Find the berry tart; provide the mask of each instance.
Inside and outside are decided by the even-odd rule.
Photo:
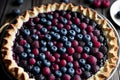
[[[44,5],[43,5],[39,7],[35,7],[31,10],[26,11],[25,15],[20,16],[17,18],[17,22],[15,24],[11,24],[7,30],[6,31],[5,36],[3,39],[2,47],[1,52],[3,61],[9,73],[11,73],[16,79],[21,80],[104,80],[108,78],[115,67],[118,59],[118,46],[117,39],[114,32],[112,28],[108,27],[107,22],[105,19],[100,19],[97,14],[98,13],[88,8],[85,8],[81,6],[75,6],[70,3],[69,4],[61,3],[63,4],[53,3],[55,4],[50,4],[46,6]]]

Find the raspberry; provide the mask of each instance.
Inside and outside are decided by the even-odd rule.
[[[72,29],[71,28],[71,26],[69,25],[65,25],[65,28],[68,30]]]
[[[37,61],[33,58],[30,58],[29,61],[30,65],[34,65],[36,62]]]
[[[54,74],[50,74],[49,76],[49,80],[55,80],[55,78]]]
[[[43,70],[42,70],[44,75],[49,75],[51,72],[49,67],[44,67]]]
[[[73,54],[75,52],[74,48],[70,47],[71,48],[67,48],[69,49],[67,50],[69,54]]]
[[[100,42],[96,41],[95,43],[94,41],[94,47],[99,48],[100,48],[101,45]]]
[[[78,61],[74,61],[73,64],[75,68],[79,68],[80,67]]]
[[[78,18],[74,18],[74,23],[79,24],[80,24],[80,19]]]
[[[82,70],[78,68],[78,69],[75,70],[76,74],[81,75],[82,74]]]
[[[88,33],[92,32],[93,31],[93,27],[89,25],[87,28],[86,28]]]
[[[82,29],[85,29],[87,26],[87,24],[83,22],[78,26]]]
[[[75,46],[73,47],[78,46],[78,41],[77,40],[73,40],[72,42],[72,46]]]
[[[71,76],[67,74],[64,74],[62,78],[62,80],[70,80],[71,78]]]
[[[72,18],[71,17],[71,15],[69,13],[64,16],[68,19]]]
[[[35,47],[32,51],[34,55],[38,55],[39,54],[39,50],[36,48]]]
[[[87,59],[88,63],[93,64],[91,65],[96,64],[97,60],[94,56],[89,56]]]
[[[75,51],[78,53],[82,53],[83,49],[81,46],[77,46],[76,48],[75,46]]]
[[[53,64],[52,67],[53,70],[55,71],[59,70],[59,66],[57,64]]]
[[[49,56],[49,60],[50,62],[54,62],[55,61],[55,57],[53,56]]]
[[[81,77],[79,75],[75,75],[73,78],[73,80],[81,80]]]
[[[66,60],[64,60],[64,59],[60,61],[60,66],[66,66],[67,63]]]
[[[58,29],[61,29],[65,26],[61,23],[60,23],[57,25]]]
[[[67,56],[66,59],[68,62],[72,62],[73,61],[73,57],[71,56]]]
[[[19,44],[23,46],[24,45],[28,42],[25,40],[20,40]]]
[[[82,58],[86,59],[90,56],[86,53],[83,53],[82,56]]]

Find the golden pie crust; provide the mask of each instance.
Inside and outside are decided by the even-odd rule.
[[[108,27],[107,22],[105,19],[100,19],[97,14],[98,13],[94,11],[89,8],[84,8],[84,7],[80,5],[81,6],[75,6],[70,3],[68,4],[63,3],[61,4],[55,3],[53,4],[48,4],[47,6],[43,5],[42,5],[39,7],[34,7],[33,10],[27,10],[25,14],[21,16],[20,15],[17,19],[17,22],[15,24],[11,24],[11,26],[6,30],[6,34],[4,38],[3,37],[3,42],[1,51],[3,60],[5,65],[8,70],[16,79],[21,80],[36,80],[32,78],[29,78],[29,75],[25,72],[23,68],[17,65],[17,64],[13,58],[12,54],[13,54],[12,48],[14,44],[14,39],[15,41],[17,31],[22,27],[23,23],[28,21],[30,19],[28,18],[33,18],[37,16],[39,13],[52,12],[50,11],[61,10],[70,10],[74,12],[75,11],[80,12],[91,19],[95,20],[99,25],[100,23],[103,33],[105,36],[107,40],[108,48],[109,49],[107,54],[108,56],[108,58],[105,63],[103,67],[101,67],[99,71],[94,75],[89,78],[88,80],[104,80],[109,77],[112,71],[116,66],[118,59],[118,42],[114,32],[112,28]]]

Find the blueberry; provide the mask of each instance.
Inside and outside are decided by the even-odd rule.
[[[27,57],[27,53],[23,52],[21,54],[21,58],[24,59],[28,58]]]
[[[82,34],[78,34],[77,37],[78,40],[82,40],[83,39],[83,35]]]
[[[47,21],[46,24],[46,25],[50,25],[49,26],[53,23],[51,21]]]
[[[57,51],[57,47],[56,46],[52,46],[51,49],[54,53],[55,52]]]
[[[82,21],[85,17],[81,12],[78,16]]]
[[[23,46],[28,49],[30,48],[30,44],[28,43],[27,43]]]
[[[68,36],[69,40],[72,41],[74,40],[74,36]]]
[[[71,47],[71,45],[72,45],[70,41],[66,41],[65,44],[66,47]]]
[[[30,53],[28,55],[30,58],[34,58],[36,56],[34,54]]]
[[[23,32],[26,36],[29,36],[30,34],[30,30],[28,29],[24,29]]]
[[[50,29],[56,32],[59,32],[58,28],[55,26],[54,26]]]
[[[85,59],[80,59],[79,62],[81,65],[85,65],[86,62]]]
[[[66,73],[67,69],[66,67],[61,67],[61,71],[64,73]]]
[[[77,25],[73,24],[71,26],[72,30],[73,29],[77,28]]]
[[[26,51],[28,53],[32,52],[30,51],[32,50],[28,48]]]
[[[68,67],[72,68],[73,67],[73,63],[69,62],[67,64]]]
[[[53,46],[53,42],[50,41],[47,43],[49,47],[52,47]]]
[[[40,19],[41,23],[46,23],[47,22],[46,18],[42,18]]]
[[[98,36],[98,40],[101,42],[103,42],[105,40],[103,36]]]
[[[69,3],[69,0],[61,0],[61,2]]]
[[[86,46],[84,48],[84,52],[89,53],[90,52],[90,48]]]
[[[49,41],[50,39],[51,41],[51,37],[52,38],[50,34],[46,34],[45,37],[45,39]]]
[[[45,46],[41,47],[41,51],[43,52],[47,51],[47,47],[43,47]]]
[[[85,22],[85,23],[89,24],[90,19],[86,17],[84,19],[83,17],[83,22]]]
[[[73,17],[77,17],[77,12],[71,12],[71,14]]]
[[[87,34],[83,36],[84,41],[86,41],[86,42],[91,40],[91,39],[90,35]]]
[[[85,69],[89,71],[91,68],[92,67],[88,64],[86,64],[85,67]]]
[[[14,9],[12,13],[13,13],[13,16],[17,16],[20,15],[21,11],[18,9]]]
[[[44,60],[45,60],[45,54],[44,53],[40,53],[39,55],[39,59]]]
[[[40,68],[38,66],[34,66],[33,68],[33,72],[36,74],[39,74],[40,72]]]
[[[61,53],[65,53],[66,52],[66,48],[64,47],[63,47],[59,48],[59,49]]]
[[[93,25],[93,28],[97,26],[97,23],[95,21],[91,20],[89,23],[92,27]]]
[[[49,32],[52,37],[55,33],[54,31],[50,31],[52,32]]]
[[[87,41],[87,45],[90,47],[94,46],[93,45],[93,43],[89,41],[88,43]]]
[[[32,36],[33,39],[38,40],[39,39],[38,35],[34,34]]]
[[[23,4],[24,1],[22,0],[16,0],[16,3],[19,5]]]
[[[59,40],[61,38],[60,34],[56,33],[54,33],[54,39]]]
[[[77,33],[73,30],[69,30],[69,33],[71,36],[75,36],[76,34]]]
[[[67,34],[67,30],[64,28],[63,27],[60,31],[62,35],[66,35]]]
[[[75,72],[76,71],[72,68],[68,68],[68,73],[71,75],[73,75]]]
[[[42,29],[41,27],[41,32],[43,33],[47,33],[47,29],[43,27]]]
[[[61,77],[62,75],[61,71],[57,70],[58,71],[55,71],[56,76]]]
[[[68,39],[66,36],[62,36],[61,39],[64,43],[65,42],[69,40]]]
[[[80,33],[81,32],[80,27],[79,29],[78,27],[74,29],[77,33]]]
[[[37,61],[36,63],[40,68],[42,66],[42,62],[41,61]]]
[[[61,18],[61,20],[64,24],[68,24],[66,23],[68,22],[66,18]]]
[[[47,43],[45,42],[47,41],[41,40],[40,42],[42,46],[46,46]]]
[[[47,60],[45,60],[43,61],[45,66],[50,67],[51,65],[51,63]]]
[[[54,17],[50,14],[48,14],[47,17],[48,19],[52,20],[53,18]]]

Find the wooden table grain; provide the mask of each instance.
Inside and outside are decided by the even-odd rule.
[[[11,13],[13,9],[15,9],[19,8],[21,11],[21,13],[23,13],[28,9],[30,9],[34,6],[40,6],[42,4],[54,3],[55,2],[60,3],[60,0],[24,0],[24,2],[21,6],[20,4],[19,6],[14,3],[16,1],[14,0],[1,0],[0,3],[0,26],[4,24],[6,21],[9,21],[15,18],[9,14]],[[91,4],[87,4],[86,5],[85,0],[71,0],[69,1],[75,5],[81,5],[89,7],[94,9],[99,13],[103,15],[109,20],[111,21],[111,22],[117,30],[120,36],[120,27],[115,24],[110,17],[109,10],[111,8],[94,8],[89,5]],[[120,68],[119,66],[117,70],[110,80],[120,80]],[[2,72],[1,68],[0,70],[0,80],[9,80],[8,78],[6,79],[6,78]],[[110,0],[111,1],[111,5],[115,0]]]

